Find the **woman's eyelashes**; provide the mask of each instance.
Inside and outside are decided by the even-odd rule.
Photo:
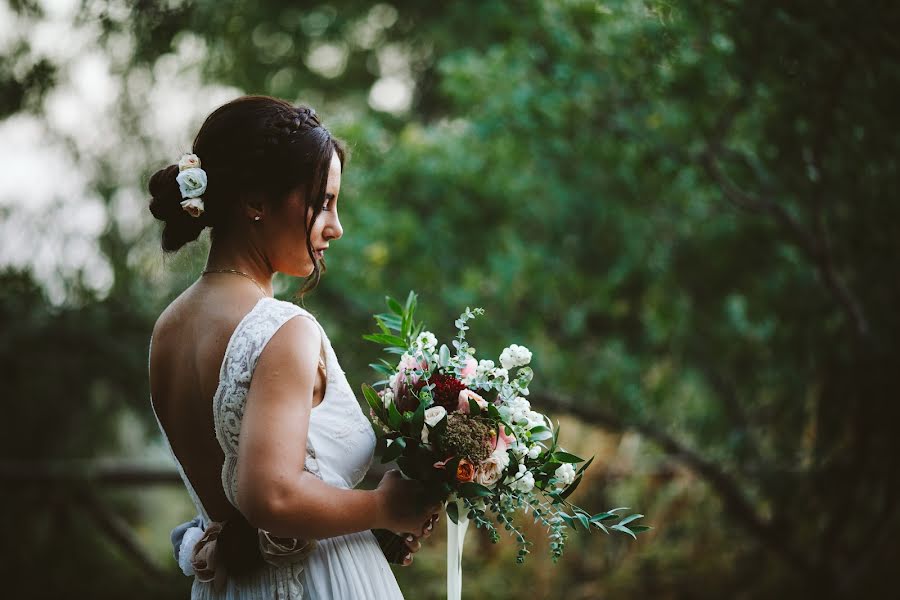
[[[330,194],[325,194],[325,198],[322,206],[322,210],[325,211],[330,210],[331,203],[332,203],[334,199],[334,195]]]

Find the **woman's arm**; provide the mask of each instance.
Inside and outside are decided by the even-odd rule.
[[[309,317],[299,316],[290,319],[279,329],[264,348],[254,372],[246,403],[240,437],[237,471],[237,503],[250,524],[279,536],[301,538],[325,538],[385,526],[380,491],[343,489],[328,484],[304,470],[307,437],[315,381],[322,339],[318,326]]]

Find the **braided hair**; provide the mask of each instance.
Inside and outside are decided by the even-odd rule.
[[[323,126],[315,110],[307,106],[295,106],[283,100],[265,96],[254,95],[240,97],[214,110],[205,120],[194,140],[192,152],[198,155],[208,176],[208,183],[204,196],[205,211],[198,217],[192,217],[179,206],[182,199],[176,179],[179,171],[175,163],[156,172],[149,180],[150,201],[149,208],[154,217],[164,222],[161,244],[164,251],[173,252],[197,238],[204,227],[212,227],[212,235],[227,234],[240,219],[241,199],[257,194],[276,208],[295,190],[302,189],[307,208],[313,211],[307,230],[307,249],[315,268],[301,291],[315,288],[321,275],[319,263],[314,260],[310,232],[322,208],[331,157],[336,152],[343,166],[346,159],[346,147]]]

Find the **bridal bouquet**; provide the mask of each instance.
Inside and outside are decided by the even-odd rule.
[[[378,437],[382,463],[395,461],[405,476],[424,482],[428,488],[445,499],[448,518],[455,525],[471,521],[488,531],[494,544],[499,541],[498,525],[511,533],[519,544],[517,563],[524,562],[530,543],[513,520],[517,513],[529,514],[548,529],[552,559],[555,563],[562,555],[567,538],[566,528],[622,532],[632,537],[650,527],[632,524],[641,514],[621,515],[622,507],[593,515],[567,501],[593,459],[585,460],[566,451],[559,445],[559,431],[545,415],[533,410],[527,398],[533,374],[529,364],[533,355],[526,347],[513,344],[504,349],[497,362],[476,359],[476,349],[467,343],[468,322],[485,311],[467,308],[455,323],[457,334],[451,349],[413,320],[417,297],[412,291],[404,304],[388,297],[389,313],[374,315],[380,331],[363,338],[386,346],[385,351],[400,358],[370,365],[386,378],[363,390]]]

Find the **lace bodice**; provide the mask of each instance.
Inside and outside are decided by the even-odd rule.
[[[375,443],[375,435],[368,420],[362,412],[323,328],[309,312],[291,303],[264,297],[238,324],[228,344],[221,368],[219,382],[213,401],[215,432],[225,455],[222,473],[223,487],[230,502],[237,507],[237,458],[244,407],[255,367],[266,344],[282,325],[291,318],[298,316],[311,319],[320,329],[325,357],[326,389],[322,402],[312,408],[307,441],[305,469],[333,485],[350,488],[358,484],[370,467]]]

